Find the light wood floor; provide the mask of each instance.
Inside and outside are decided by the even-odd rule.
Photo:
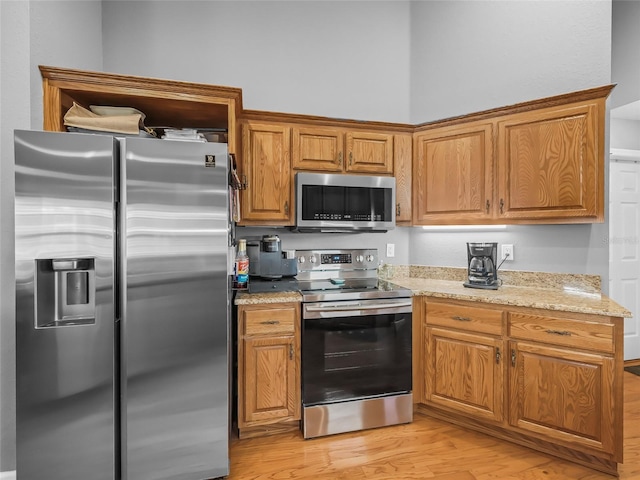
[[[233,441],[231,447],[231,463],[229,480],[269,479],[274,480],[294,479],[345,480],[367,479],[388,480],[411,479],[460,480],[613,480],[615,477],[562,460],[420,415],[415,415],[411,424],[383,428],[314,439],[305,441],[299,433],[288,433],[275,436]],[[640,377],[625,371],[624,440],[624,464],[619,466],[620,478],[624,480],[640,480]]]

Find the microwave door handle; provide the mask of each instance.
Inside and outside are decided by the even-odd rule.
[[[365,305],[357,304],[348,304],[337,306],[309,306],[305,307],[306,311],[321,312],[351,311],[356,310],[373,310],[387,308],[409,307],[413,306],[411,302],[400,302],[398,303],[381,303]]]

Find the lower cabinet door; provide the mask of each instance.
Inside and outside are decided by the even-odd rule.
[[[563,443],[574,448],[581,446],[591,451],[610,453],[615,452],[616,436],[621,440],[621,432],[616,434],[615,407],[612,403],[615,371],[613,358],[605,355],[579,352],[532,343],[512,341],[510,345],[510,404],[509,421],[512,426],[542,436],[555,443]]]
[[[251,422],[275,420],[289,417],[294,418],[297,412],[296,403],[296,381],[295,340],[293,335],[280,337],[244,338],[244,425]]]
[[[425,402],[446,407],[476,417],[499,422],[503,420],[504,391],[503,380],[504,376],[503,341],[499,338],[478,334],[431,327],[427,327],[427,352],[425,360]]]

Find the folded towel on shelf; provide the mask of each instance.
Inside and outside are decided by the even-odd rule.
[[[123,115],[100,115],[92,112],[74,102],[73,105],[64,116],[64,126],[83,128],[87,130],[128,134],[139,134],[142,117],[141,113],[135,113]]]

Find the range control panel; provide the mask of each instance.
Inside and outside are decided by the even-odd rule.
[[[341,271],[356,270],[360,271],[373,270],[377,270],[378,264],[378,253],[377,249],[341,249],[339,250],[296,250],[296,256],[298,267],[298,278],[305,272],[328,271]]]
[[[321,264],[352,264],[352,254],[320,254]]]

